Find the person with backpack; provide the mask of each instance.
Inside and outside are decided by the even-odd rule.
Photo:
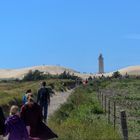
[[[2,139],[5,132],[5,117],[1,106],[0,109],[0,138]]]
[[[46,81],[42,82],[41,88],[38,90],[37,101],[37,103],[41,106],[43,113],[43,117],[45,123],[47,120],[48,111],[48,107],[50,104],[50,96],[51,92],[49,88],[46,87],[46,82],[44,82]]]

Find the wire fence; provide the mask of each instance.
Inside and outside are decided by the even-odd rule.
[[[126,100],[117,100],[112,97],[114,97],[114,93],[109,93],[112,91],[101,91],[97,93],[98,99],[101,104],[102,107],[107,117],[108,121],[108,123],[111,123],[113,125],[114,129],[114,130],[118,129],[121,136],[122,136],[123,140],[140,140],[140,117],[136,115],[134,115],[136,114],[131,112],[133,112],[132,110],[140,105],[140,102],[135,103],[129,102]]]

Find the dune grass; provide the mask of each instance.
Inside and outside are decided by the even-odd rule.
[[[119,140],[120,138],[117,132],[113,130],[112,126],[107,124],[107,120],[101,107],[96,96],[93,86],[88,85],[90,86],[82,86],[75,90],[69,98],[67,102],[61,106],[61,108],[54,113],[49,120],[49,126],[59,135],[59,139],[57,140]]]
[[[26,90],[31,89],[32,89],[33,94],[36,95],[38,90],[40,87],[40,85],[41,81],[22,82],[9,81],[7,82],[0,82],[0,106],[2,106],[5,112],[6,115],[8,111],[10,106],[16,103],[17,104],[20,106],[21,105],[21,101],[24,94],[25,94]],[[53,79],[51,80],[46,80],[48,86],[52,87],[54,91],[59,92],[59,91],[63,91],[67,90],[68,87],[69,89],[69,85],[74,84],[75,81],[71,80],[63,80],[57,79]]]
[[[91,84],[97,88],[98,89],[102,90],[102,91],[105,95],[106,93],[109,99],[110,97],[110,100],[114,100],[116,101],[117,109],[120,113],[121,110],[125,110],[126,111],[127,119],[128,131],[129,139],[132,140],[138,140],[140,136],[140,79],[136,78],[128,78],[126,79],[114,79],[108,80],[104,79],[96,81],[91,81]]]

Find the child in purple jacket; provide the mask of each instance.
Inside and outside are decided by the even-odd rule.
[[[26,127],[24,123],[21,119],[19,115],[19,110],[18,106],[12,106],[10,110],[10,115],[7,119],[5,123],[6,129],[5,136],[9,134],[8,140],[29,140],[28,132],[27,131]]]

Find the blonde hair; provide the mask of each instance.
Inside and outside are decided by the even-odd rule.
[[[34,95],[32,93],[28,93],[27,96],[27,100],[31,102],[34,102]]]
[[[14,115],[18,113],[19,111],[19,107],[15,105],[13,105],[10,110],[10,115]]]

